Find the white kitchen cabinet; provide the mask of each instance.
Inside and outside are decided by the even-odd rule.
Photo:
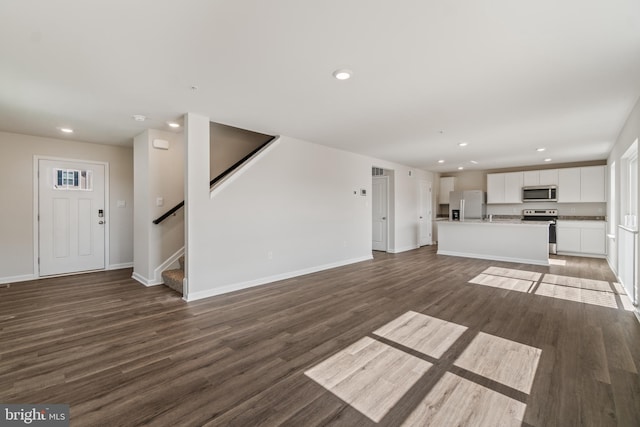
[[[487,203],[490,204],[506,203],[513,204],[517,204],[522,203],[522,192],[524,173],[522,172],[512,172],[508,173],[487,174]]]
[[[487,174],[487,204],[500,203],[504,203],[505,197],[505,174]]]
[[[523,172],[512,172],[510,173],[505,173],[505,203],[522,203]]]
[[[581,186],[580,194],[581,196],[581,202],[605,202],[606,198],[605,183],[606,183],[605,174],[605,166],[592,166],[590,167],[584,167],[580,168]]]
[[[563,169],[559,169],[558,176],[558,203],[573,203],[580,202],[581,194],[581,187],[580,168],[567,168]]]
[[[455,191],[455,187],[456,179],[455,177],[441,177],[440,180],[439,204],[449,204],[449,195],[451,191]]]
[[[605,245],[606,239],[606,223],[603,221],[573,221],[559,220],[557,223],[557,249],[559,253],[570,253],[599,256],[606,255],[606,249]]]
[[[523,171],[523,186],[526,187],[532,186],[551,185],[558,185],[558,169],[550,169],[544,170]]]
[[[564,203],[606,202],[606,191],[605,166],[591,166],[587,167],[558,169],[558,203]]]
[[[546,170],[539,170],[539,185],[558,185],[558,169],[550,169]]]
[[[523,176],[523,186],[526,187],[532,186],[536,186],[540,185],[540,173],[541,171],[536,170],[534,171],[524,171]]]

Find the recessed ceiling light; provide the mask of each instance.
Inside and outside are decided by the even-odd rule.
[[[61,130],[59,131],[66,133],[72,133],[75,131],[72,128],[62,127],[58,129]]]
[[[536,151],[538,152],[542,152],[546,150],[546,148],[540,147],[542,148],[537,148]]]
[[[345,69],[334,70],[333,75],[334,77],[339,80],[345,80],[350,79],[353,73],[351,70]]]
[[[142,115],[133,115],[132,118],[136,121],[142,122],[146,120],[147,118],[146,116]]]
[[[172,128],[179,128],[180,126],[180,124],[173,122],[167,122],[168,126],[170,126]]]
[[[442,160],[438,160],[438,164],[439,163],[441,164],[445,162],[445,160],[440,159]]]
[[[550,158],[545,158],[544,160],[545,162],[549,162],[553,160]]]
[[[474,160],[471,160],[470,163],[474,164],[478,164],[478,162]]]
[[[469,144],[466,142],[460,142],[458,145],[458,146],[463,147],[467,146]]]
[[[462,170],[465,168],[463,166],[459,166],[458,169],[458,170]]]

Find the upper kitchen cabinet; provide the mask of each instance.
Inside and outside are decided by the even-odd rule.
[[[456,179],[455,177],[441,177],[440,180],[439,204],[449,204],[449,196],[451,191],[455,191],[455,187]]]
[[[581,188],[580,193],[582,202],[606,202],[606,183],[605,166],[593,166],[589,167],[584,167],[580,168],[581,184]]]
[[[572,168],[560,169],[558,175],[558,203],[564,203],[604,202],[606,202],[605,185],[605,166],[589,166],[591,167]]]
[[[558,169],[550,169],[546,170],[539,170],[539,181],[540,179],[539,185],[558,185],[559,179],[559,173]]]
[[[550,169],[548,170],[542,170],[524,171],[523,182],[524,187],[534,186],[549,185],[558,185],[558,169]]]
[[[487,204],[497,204],[501,203],[505,204],[520,203],[522,202],[522,190],[524,179],[524,172],[512,172],[508,173],[487,174]]]

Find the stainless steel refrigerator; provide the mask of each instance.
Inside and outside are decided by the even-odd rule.
[[[486,213],[485,192],[480,190],[468,190],[466,191],[454,191],[450,192],[449,211],[449,219],[462,221],[472,219],[483,219]]]

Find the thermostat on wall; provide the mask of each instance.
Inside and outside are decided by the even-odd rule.
[[[361,189],[360,191],[360,195],[362,196],[366,196],[366,189]]]

